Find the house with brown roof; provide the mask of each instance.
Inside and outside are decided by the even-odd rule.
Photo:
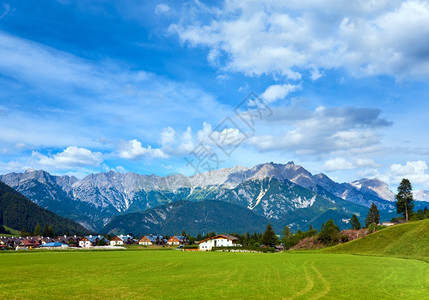
[[[85,236],[80,239],[79,242],[79,246],[85,248],[90,247],[97,246],[100,240],[104,240],[104,244],[108,246],[109,242],[105,237],[99,235],[97,236],[88,235],[90,236]]]
[[[155,241],[154,239],[151,239],[151,236],[144,236],[142,237],[138,240],[138,244],[141,245],[149,246],[150,245],[154,245]]]
[[[199,246],[200,251],[211,251],[213,247],[225,247],[240,246],[237,244],[238,238],[236,237],[231,235],[225,234],[220,234],[222,235],[217,235],[213,237],[208,238],[201,241],[199,241],[195,242],[200,245]]]
[[[112,246],[121,246],[125,244],[133,244],[134,242],[133,237],[129,235],[123,236],[125,235],[116,235],[115,237],[110,240],[109,244]]]
[[[33,239],[24,239],[23,238],[16,248],[16,250],[20,250],[24,249],[27,250],[39,247],[40,245],[40,244],[37,240]]]
[[[186,237],[182,236],[173,236],[169,238],[167,242],[168,245],[183,245],[188,243],[188,241]]]

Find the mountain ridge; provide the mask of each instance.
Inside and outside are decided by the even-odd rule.
[[[391,212],[397,211],[386,184],[378,180],[370,179],[363,179],[349,183],[337,183],[322,173],[314,175],[301,166],[291,161],[286,164],[266,163],[248,167],[239,166],[209,171],[191,176],[176,174],[167,176],[143,175],[130,172],[126,173],[112,172],[91,174],[81,179],[71,176],[56,176],[42,170],[28,170],[23,173],[11,173],[0,176],[0,180],[21,192],[34,202],[59,214],[73,219],[91,229],[100,229],[115,216],[122,213],[145,210],[180,200],[200,201],[207,200],[219,200],[237,204],[257,212],[262,216],[269,218],[281,218],[297,205],[296,210],[312,210],[313,202],[323,202],[327,208],[342,199],[341,205],[349,210],[351,203],[368,208],[373,202],[382,210]],[[267,196],[263,185],[267,178],[276,180],[277,192],[270,191]],[[363,210],[356,206],[355,211]],[[312,219],[318,216],[307,216]],[[301,223],[309,219],[303,218]],[[383,200],[381,196],[389,198]]]

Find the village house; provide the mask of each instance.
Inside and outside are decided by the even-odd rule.
[[[169,238],[167,242],[168,245],[183,245],[188,243],[188,241],[186,237],[182,236],[173,236]]]
[[[167,243],[167,241],[163,236],[159,235],[148,235],[144,236],[138,240],[138,244],[141,245],[149,246],[150,245],[163,245]]]
[[[17,245],[16,250],[27,250],[36,248],[40,246],[40,242],[35,239],[22,239],[20,243]]]
[[[129,235],[116,235],[115,237],[110,240],[109,244],[112,246],[121,246],[125,244],[133,244],[134,242],[133,237]]]
[[[153,245],[155,241],[153,236],[144,236],[142,237],[138,240],[138,244],[141,245],[150,246],[148,245]]]
[[[104,240],[105,245],[109,245],[109,241],[104,237],[99,235],[97,236],[88,235],[90,236],[85,236],[80,239],[79,242],[79,246],[83,248],[97,246],[100,240]]]
[[[225,234],[220,234],[222,235],[217,235],[213,237],[208,238],[201,241],[199,241],[195,242],[200,245],[199,246],[200,251],[211,251],[213,247],[225,247],[240,246],[237,244],[238,238],[231,235]]]

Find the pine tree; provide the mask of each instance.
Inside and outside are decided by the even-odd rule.
[[[45,237],[49,237],[49,231],[48,224],[45,224],[43,232],[43,236]]]
[[[365,221],[366,227],[373,223],[377,225],[380,221],[380,217],[378,208],[377,207],[373,202],[368,212],[368,214]]]
[[[278,240],[273,229],[272,228],[271,224],[268,224],[264,233],[261,240],[264,245],[272,247],[278,244]]]
[[[41,234],[41,230],[40,225],[38,222],[35,227],[33,235],[36,236],[40,236]]]
[[[398,194],[395,196],[396,200],[397,213],[400,213],[404,215],[406,223],[407,221],[408,223],[409,216],[413,211],[414,206],[412,190],[412,186],[409,180],[404,178],[398,187]]]
[[[25,227],[22,227],[21,230],[20,236],[23,237],[27,236]]]
[[[55,232],[54,232],[52,224],[50,224],[48,228],[48,236],[52,238],[55,236]]]
[[[361,227],[360,221],[359,220],[355,214],[353,214],[351,218],[350,222],[352,226],[352,229],[359,230]]]

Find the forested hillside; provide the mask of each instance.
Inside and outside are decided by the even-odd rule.
[[[32,232],[38,223],[42,229],[46,225],[51,225],[56,234],[86,234],[90,233],[86,228],[69,219],[57,215],[47,210],[40,207],[32,202],[21,194],[0,181],[0,224],[19,230],[24,228],[26,232]]]

